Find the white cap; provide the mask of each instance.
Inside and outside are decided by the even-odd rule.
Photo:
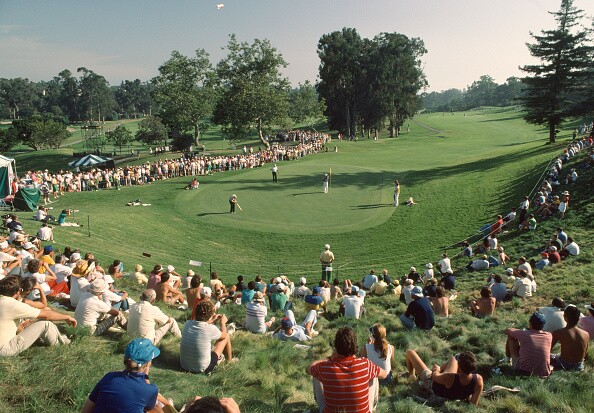
[[[211,296],[212,294],[212,289],[209,287],[203,287],[201,290],[201,296]]]
[[[432,263],[428,263],[427,265],[426,263],[426,268],[430,269],[434,268],[433,267]]]
[[[278,283],[276,287],[277,289],[277,290],[281,291],[285,291],[287,287],[284,283],[279,283],[279,285]]]
[[[175,270],[174,266],[170,265],[167,266],[167,271],[169,272],[173,272]]]
[[[80,253],[76,252],[74,252],[73,254],[72,252],[70,259],[75,262],[76,261],[80,259],[81,259],[81,257]]]
[[[324,248],[327,250],[330,250],[330,245],[329,244],[325,244]]]
[[[280,277],[276,277],[275,281],[277,284],[282,283],[282,278]]]
[[[300,283],[305,285],[307,282],[306,278],[305,277],[301,277],[300,279]]]
[[[410,267],[410,271],[415,272],[416,272],[416,268],[414,267]]]

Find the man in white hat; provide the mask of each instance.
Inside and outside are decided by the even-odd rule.
[[[434,313],[429,299],[423,295],[422,287],[416,286],[411,290],[411,294],[413,301],[409,304],[405,313],[401,314],[400,319],[405,327],[411,329],[416,327],[417,328],[427,331],[432,329],[434,325]]]
[[[335,259],[334,255],[330,250],[330,245],[326,244],[323,251],[320,256],[320,262],[322,266],[322,280],[327,281],[331,284],[332,282],[332,263]]]
[[[258,290],[254,295],[252,302],[246,304],[246,316],[245,327],[250,331],[257,334],[264,334],[275,320],[274,316],[268,321],[265,320],[267,315],[267,308],[264,302],[264,295]]]
[[[91,283],[90,290],[82,295],[75,310],[75,319],[80,326],[89,327],[93,335],[101,335],[107,332],[109,328],[116,323],[124,329],[126,329],[127,321],[123,313],[113,308],[102,300],[102,296],[108,289],[107,283],[102,279],[97,279]]]
[[[296,288],[295,289],[293,294],[294,298],[299,299],[304,299],[304,297],[311,294],[311,290],[307,287],[307,280],[305,277],[301,277],[300,280],[300,285]]]
[[[143,291],[140,297],[140,302],[134,304],[130,307],[130,311],[127,330],[127,334],[131,337],[138,337],[147,338],[156,345],[160,342],[164,335],[170,332],[176,337],[181,337],[181,332],[175,319],[164,314],[158,307],[153,305],[156,299],[156,293],[151,288]]]
[[[271,311],[278,311],[285,310],[285,306],[287,305],[288,299],[287,290],[287,286],[283,282],[279,282],[281,283],[276,284],[274,291],[270,296],[270,305]]]

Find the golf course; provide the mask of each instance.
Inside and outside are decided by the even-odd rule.
[[[220,172],[198,178],[198,190],[183,190],[192,177],[173,178],[142,185],[87,192],[67,193],[51,204],[55,216],[62,209],[79,210],[68,220],[80,223],[81,227],[54,227],[55,248],[74,247],[94,254],[105,269],[116,259],[121,260],[127,273],[140,263],[148,274],[155,264],[172,265],[183,275],[189,268],[205,277],[215,270],[226,285],[234,284],[239,274],[252,281],[258,273],[266,280],[283,274],[296,283],[305,276],[310,287],[320,281],[320,254],[327,243],[335,254],[334,277],[360,281],[371,268],[378,274],[385,268],[397,280],[411,268],[437,262],[445,251],[452,257],[459,253],[461,240],[479,241],[478,229],[518,206],[525,195],[532,197],[552,159],[560,155],[572,138],[570,127],[560,132],[556,144],[547,144],[548,131],[526,123],[516,108],[486,108],[465,112],[421,114],[412,119],[399,137],[338,142],[334,130],[326,151],[279,163],[278,182],[272,182],[271,163],[259,168]],[[474,351],[487,389],[495,385],[521,388],[518,393],[499,392],[492,398],[482,398],[478,409],[459,401],[433,407],[416,398],[420,385],[403,380],[381,388],[378,412],[471,411],[504,412],[594,412],[592,380],[594,350],[590,348],[583,373],[555,372],[548,379],[492,375],[491,370],[505,354],[505,327],[527,328],[528,316],[558,295],[581,309],[593,299],[593,220],[592,169],[585,169],[571,188],[572,205],[562,222],[556,217],[539,223],[537,230],[520,233],[514,227],[499,239],[514,266],[519,257],[536,258],[559,224],[581,245],[582,255],[535,273],[539,291],[529,300],[514,299],[499,306],[493,318],[472,318],[468,304],[485,283],[488,271],[465,273],[466,259],[452,259],[458,296],[450,305],[451,317],[437,320],[431,332],[406,331],[398,318],[407,308],[396,296],[368,296],[364,302],[368,313],[357,321],[338,316],[338,302],[329,303],[329,312],[318,321],[319,335],[309,342],[310,349],[294,348],[294,344],[240,330],[231,337],[236,363],[219,366],[211,376],[190,374],[179,369],[179,339],[167,335],[160,344],[161,355],[153,361],[150,378],[166,398],[172,398],[177,410],[192,396],[234,397],[243,412],[317,412],[306,365],[331,354],[336,329],[348,325],[356,330],[360,347],[366,343],[369,326],[381,322],[387,329],[387,339],[395,348],[394,373],[405,371],[404,352],[414,347],[428,364],[443,363],[456,352]],[[59,326],[74,340],[71,345],[52,348],[32,347],[17,357],[0,358],[0,412],[78,412],[98,380],[108,371],[121,370],[123,351],[130,338],[114,330],[104,337],[93,337],[84,329]],[[20,153],[16,159],[45,170],[44,156],[51,160],[54,150]],[[245,317],[245,308],[229,303],[218,310],[239,326]],[[124,277],[115,284],[137,301],[142,287]],[[18,214],[26,232],[35,234],[39,226],[30,213]],[[191,313],[158,304],[182,326]],[[394,179],[401,184],[400,207],[393,206]],[[241,209],[230,215],[228,199],[236,193]],[[331,176],[328,194],[322,191],[323,174]],[[294,307],[298,319],[306,313],[300,301]],[[135,162],[153,162],[159,158],[148,154]],[[242,150],[224,149],[224,155],[237,155]],[[586,155],[585,149],[570,164],[581,162]],[[216,147],[216,130],[206,145]],[[136,199],[147,206],[126,206]],[[157,155],[162,158],[180,157],[177,153]],[[416,205],[404,206],[407,198],[413,197]],[[189,266],[190,260],[201,262],[202,266]]]

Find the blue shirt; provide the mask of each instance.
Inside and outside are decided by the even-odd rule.
[[[143,373],[133,373],[124,371],[107,373],[97,384],[89,396],[89,400],[96,404],[93,413],[143,413],[154,408],[157,400],[158,390],[157,385],[145,383],[149,376]]]
[[[246,289],[241,292],[241,304],[244,305],[252,301],[256,292],[257,291],[253,290]]]
[[[455,289],[455,277],[451,274],[449,274],[442,277],[441,282],[446,290],[451,290]]]
[[[434,314],[429,300],[426,296],[422,298],[417,298],[409,304],[405,316],[414,318],[415,324],[418,328],[425,330],[429,330],[433,328],[434,324]]]

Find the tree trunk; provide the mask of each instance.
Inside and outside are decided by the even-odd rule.
[[[194,126],[194,137],[195,145],[198,146],[199,144],[199,137],[200,133],[199,124],[196,122]]]
[[[268,141],[264,139],[263,133],[262,130],[262,122],[260,118],[258,120],[258,128],[259,138],[260,140],[266,147],[268,150],[270,147],[270,145]]]
[[[350,113],[348,104],[347,102],[345,109],[346,109],[345,113],[346,131],[347,135],[350,141],[351,135],[351,130]]]
[[[552,124],[554,123],[549,123],[549,142],[552,143],[550,144],[555,143],[555,133],[556,125]]]

